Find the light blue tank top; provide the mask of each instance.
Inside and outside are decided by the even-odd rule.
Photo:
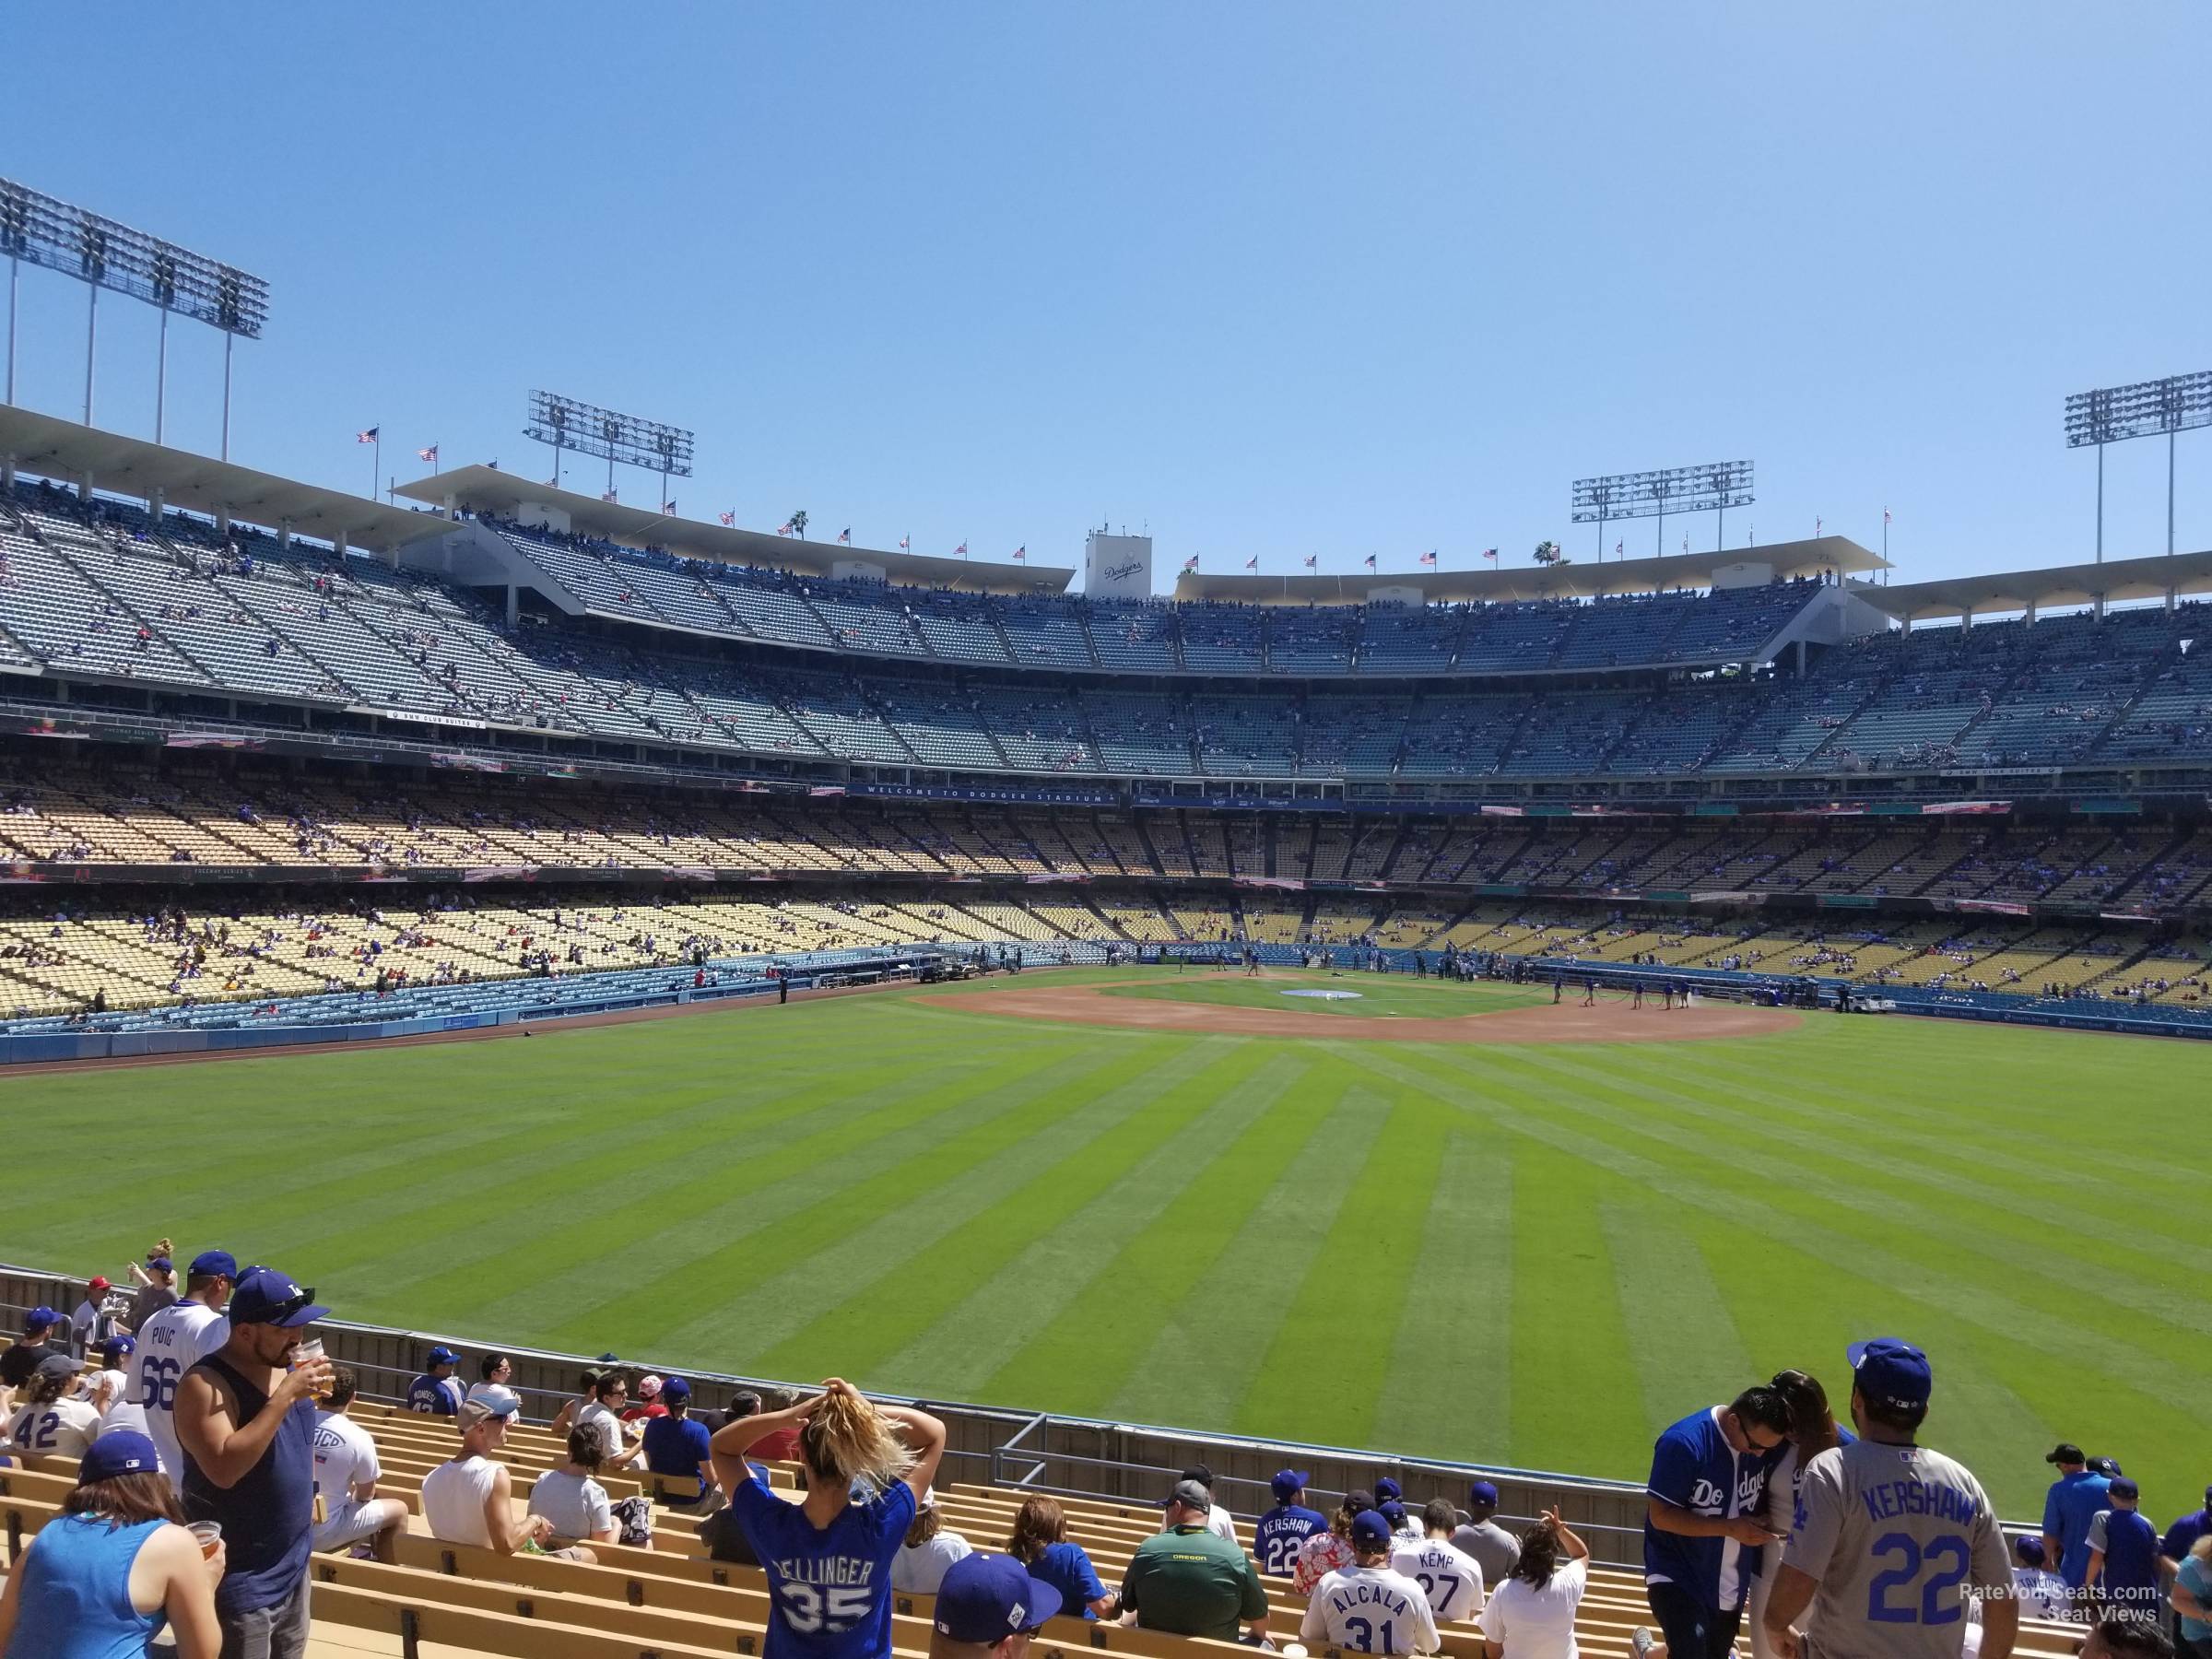
[[[144,1659],[147,1640],[165,1625],[165,1614],[140,1615],[130,1601],[129,1577],[136,1554],[162,1522],[156,1520],[116,1527],[98,1516],[69,1515],[52,1522],[38,1533],[24,1559],[16,1628],[2,1659]]]

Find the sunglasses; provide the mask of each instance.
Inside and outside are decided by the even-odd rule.
[[[315,1292],[312,1287],[300,1288],[293,1296],[268,1305],[260,1317],[244,1323],[277,1324],[292,1316],[313,1303]]]

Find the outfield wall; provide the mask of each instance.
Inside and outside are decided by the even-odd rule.
[[[1556,1504],[1603,1564],[1639,1568],[1646,1488],[1641,1484],[1288,1441],[1274,1441],[971,1404],[916,1399],[947,1422],[952,1478],[1023,1489],[1117,1499],[1156,1507],[1181,1468],[1201,1461],[1216,1472],[1218,1499],[1239,1516],[1255,1516],[1272,1504],[1269,1479],[1286,1465],[1312,1473],[1312,1490],[1327,1509],[1348,1488],[1371,1487],[1380,1475],[1399,1478],[1409,1507],[1440,1496],[1465,1507],[1470,1480],[1488,1478],[1500,1488],[1500,1522],[1517,1529]],[[317,1325],[331,1357],[359,1372],[364,1395],[398,1401],[433,1344],[443,1343],[463,1352],[462,1374],[474,1377],[476,1358],[492,1346],[474,1338],[329,1320]],[[547,1421],[578,1389],[580,1374],[594,1358],[498,1345],[512,1359],[526,1419]],[[42,1303],[67,1312],[85,1294],[83,1278],[0,1264],[0,1318],[18,1329],[21,1311]],[[721,1410],[738,1389],[792,1389],[801,1384],[625,1359],[639,1369],[682,1375],[692,1383],[695,1410]],[[1451,1416],[1454,1403],[1442,1399],[1439,1417]]]

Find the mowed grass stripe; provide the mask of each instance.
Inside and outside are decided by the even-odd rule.
[[[1299,1068],[1268,1110],[1211,1163],[1187,1171],[1173,1189],[1163,1223],[1129,1241],[1097,1275],[1096,1291],[1045,1324],[985,1385],[985,1398],[1003,1401],[1063,1400],[1062,1411],[1103,1416],[1126,1386],[1159,1337],[1163,1318],[1182,1302],[1278,1182],[1333,1109],[1346,1078],[1314,1065],[1317,1056],[1303,1047],[1285,1052]]]
[[[697,1283],[698,1260],[671,1267],[651,1284],[665,1294],[635,1301],[622,1283],[608,1284],[608,1300],[554,1327],[558,1338],[581,1341],[587,1331],[612,1329],[634,1347],[655,1343],[683,1360],[751,1371],[757,1355],[786,1333],[779,1323],[791,1310],[767,1309],[752,1322],[736,1312],[742,1299],[780,1274],[865,1228],[872,1220],[1033,1134],[1051,1114],[1050,1100],[1068,1112],[1120,1088],[1177,1049],[1177,1041],[1136,1047],[1096,1046],[1075,1038],[1042,1053],[1022,1049],[980,1089],[964,1080],[944,1085],[925,1097],[945,1110],[924,1113],[923,1124],[942,1133],[913,1135],[900,1156],[849,1135],[811,1147],[805,1161],[769,1176],[781,1214],[736,1206],[730,1229],[708,1234],[723,1242],[704,1259],[721,1268],[705,1281],[723,1288],[703,1312],[696,1298],[679,1302],[667,1295],[683,1283]],[[810,1316],[852,1288],[826,1277],[800,1312]],[[676,1310],[691,1315],[672,1321]]]
[[[1447,1112],[1418,1095],[1401,1092],[1388,1098],[1387,1114],[1366,1149],[1365,1159],[1284,1311],[1256,1373],[1236,1408],[1231,1426],[1241,1433],[1364,1444],[1371,1436],[1376,1404],[1386,1382],[1390,1359],[1407,1312],[1408,1295],[1421,1241],[1415,1225],[1429,1211],[1447,1138]],[[1347,1415],[1340,1402],[1317,1400],[1306,1379],[1319,1341],[1326,1343],[1329,1365],[1355,1406]]]
[[[1854,1061],[1853,1069],[1865,1091],[1859,1111],[1823,1103],[1821,1092],[1790,1080],[1786,1086],[1701,1067],[1640,1068],[1636,1076],[1646,1088],[1664,1088],[1672,1102],[1723,1112],[1752,1146],[1783,1141],[1831,1164],[1849,1163],[1882,1182],[1928,1183],[1971,1198],[2001,1218],[2007,1231],[2028,1227],[2041,1234],[2050,1217],[2106,1197],[2125,1206],[2131,1226],[2124,1236],[2078,1236],[2070,1242],[2117,1271],[2161,1277],[2172,1265],[2212,1272],[2212,1246],[2202,1241],[2201,1201],[2174,1194],[2162,1202],[2134,1178],[2102,1182],[2043,1157],[2010,1153],[1994,1135],[1967,1139],[1914,1133],[1912,1118],[1890,1108],[1886,1113],[1865,1109],[1865,1101],[1894,1100],[1907,1080],[1903,1072]],[[2014,1079],[1992,1077],[1990,1089],[2001,1099]],[[2172,1230],[2159,1229],[2161,1216]]]
[[[855,1378],[874,1376],[879,1361],[953,1304],[977,1275],[994,1270],[1041,1231],[1064,1222],[1070,1195],[1087,1195],[1170,1136],[1179,1125],[1176,1103],[1161,1104],[1182,1086],[1198,1087],[1207,1078],[1225,1088],[1261,1062],[1233,1038],[1183,1040],[1168,1057],[1128,1065],[1121,1082],[1069,1112],[1055,1101],[1038,1101],[1028,1125],[1009,1124],[1018,1137],[871,1221],[741,1297],[731,1311],[749,1335],[772,1342],[754,1363],[767,1374],[805,1376],[841,1364]],[[846,1287],[844,1300],[807,1317],[809,1291],[824,1281]]]
[[[1592,1069],[1543,1053],[1533,1064],[1586,1086],[1578,1092],[1560,1091],[1562,1110],[1602,1120],[1624,1135],[1662,1143],[1686,1160],[1702,1161],[1712,1179],[1794,1206],[1819,1204],[1823,1219],[1880,1242],[1902,1232],[1959,1256],[1980,1256],[2007,1270],[2015,1288],[2032,1289],[2038,1280],[2053,1299],[2093,1291],[2103,1300],[2103,1325],[2171,1359],[2189,1364],[2205,1352],[2202,1337],[2212,1333],[2212,1306],[2173,1300],[2159,1285],[2136,1276],[2140,1267],[2167,1274],[2155,1256],[2117,1246],[2101,1246],[2083,1229],[2056,1237],[2045,1219],[2028,1220],[1991,1198],[1989,1189],[1916,1171],[1907,1163],[1860,1150],[1854,1143],[1807,1138],[1794,1158],[1777,1154],[1759,1140],[1747,1115],[1634,1078],[1612,1079],[1613,1104],[1597,1094]],[[1875,1178],[1862,1182],[1836,1172],[1855,1167]],[[1784,1134],[1770,1128],[1768,1141]]]
[[[633,1253],[641,1265],[659,1261],[647,1241],[729,1202],[733,1190],[773,1180],[779,1171],[803,1170],[853,1143],[909,1134],[905,1145],[918,1148],[931,1139],[930,1120],[959,1109],[971,1093],[1026,1075],[1030,1056],[1018,1052],[985,1067],[883,1078],[877,1089],[847,1095],[830,1078],[818,1098],[801,1095],[754,1114],[737,1113],[714,1125],[680,1120],[662,1130],[649,1119],[627,1135],[610,1123],[591,1141],[529,1176],[483,1187],[457,1226],[451,1218],[411,1235],[417,1240],[392,1256],[396,1287],[425,1306],[467,1305],[500,1328],[560,1329],[531,1323],[590,1311],[619,1298],[617,1285],[594,1270],[615,1250]],[[769,1140],[755,1167],[737,1155],[746,1136],[771,1136],[789,1124],[806,1126],[791,1140]],[[505,1295],[487,1297],[486,1286],[504,1286]],[[697,1245],[698,1233],[683,1234],[687,1248]]]
[[[1230,1089],[1203,1092],[1187,1082],[1161,1097],[1182,1118],[1182,1127],[1049,1231],[1041,1232],[882,1367],[890,1378],[934,1378],[933,1387],[951,1396],[992,1401],[991,1381],[1052,1322],[1101,1301],[1111,1291],[1100,1284],[1126,1245],[1157,1225],[1194,1178],[1205,1182],[1206,1169],[1264,1114],[1305,1066],[1294,1052],[1254,1042],[1244,1047],[1255,1067]]]
[[[1173,1302],[1160,1310],[1156,1339],[1114,1399],[1112,1415],[1164,1424],[1231,1425],[1252,1389],[1296,1287],[1316,1258],[1324,1237],[1388,1116],[1388,1106],[1352,1071],[1317,1053],[1310,1085],[1335,1096],[1334,1105],[1222,1249]]]
[[[1987,1056],[1983,1089],[1994,1103],[1979,1133],[1961,1135],[1959,1122],[1919,1111],[1914,1103],[1916,1045],[1903,1054],[1864,1045],[1834,1071],[1852,1079],[1849,1088],[1830,1082],[1828,1069],[1778,1078],[1773,1070],[1730,1063],[1730,1044],[1700,1045],[1696,1077],[1701,1085],[1787,1116],[1890,1147],[1943,1169],[2002,1177],[2007,1186],[2033,1204],[2073,1208],[2085,1201],[2125,1201],[2136,1229],[2212,1266],[2212,1250],[2201,1241],[2202,1172],[2168,1156],[2124,1155],[2108,1144],[2069,1148],[2064,1159],[2053,1158],[2052,1144],[2022,1123],[2011,1105],[2038,1088],[2070,1088],[2071,1068],[2053,1077],[1994,1048]],[[2104,1079],[2093,1075],[2084,1080],[2088,1089],[2102,1090]],[[2166,1131],[2153,1124],[2143,1137],[2155,1143]]]
[[[1399,1324],[1374,1404],[1371,1432],[1374,1443],[1414,1455],[1466,1456],[1469,1442],[1502,1444],[1511,1411],[1509,1341],[1515,1289],[1512,1236],[1515,1188],[1512,1159],[1500,1141],[1453,1131],[1445,1136]]]
[[[1728,1302],[1720,1292],[1694,1228],[1698,1219],[1625,1194],[1600,1201],[1598,1214],[1630,1351],[1636,1359],[1645,1420],[1653,1434],[1692,1409],[1682,1402],[1731,1400],[1759,1373],[1735,1326]]]
[[[1784,1191],[1754,1194],[1705,1178],[1711,1165],[1665,1163],[1638,1151],[1628,1151],[1579,1127],[1529,1114],[1509,1114],[1509,1125],[1557,1152],[1723,1220],[1792,1241],[1818,1259],[1850,1263],[1868,1279],[1889,1287],[1895,1301],[1888,1333],[1910,1335],[1934,1317],[1950,1316],[1990,1335],[2023,1338],[2071,1369],[2077,1384],[2090,1377],[2116,1382],[2125,1376],[2151,1394],[2177,1404],[2202,1398],[2187,1379],[2193,1374],[2156,1356],[2117,1342],[2060,1312],[2028,1302],[1966,1273],[1943,1252],[1921,1250],[1910,1232],[1891,1232],[1887,1239],[1828,1224],[1824,1217],[1830,1206]],[[2095,1391],[2083,1397],[2077,1385],[2082,1416],[2112,1439],[2118,1426]],[[1801,1288],[1771,1282],[1764,1294],[1801,1294]],[[1862,1219],[1845,1209],[1842,1219]]]

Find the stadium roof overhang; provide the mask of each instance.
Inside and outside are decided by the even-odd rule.
[[[1569,560],[1556,565],[1441,571],[1291,575],[1183,573],[1173,592],[1178,600],[1216,600],[1252,604],[1360,604],[1377,595],[1401,600],[1417,592],[1424,603],[1576,598],[1739,584],[1830,573],[1845,579],[1888,568],[1881,556],[1842,536],[1831,535],[1753,547],[1587,564]]]
[[[2212,593],[2212,550],[2024,571],[1937,579],[1887,587],[1865,583],[1852,583],[1852,594],[1898,620],[1983,615],[2130,602]]]
[[[1006,594],[1061,593],[1074,578],[1074,569],[924,556],[821,543],[668,515],[562,488],[490,466],[472,464],[397,487],[400,494],[435,505],[516,519],[534,508],[552,508],[568,516],[570,529],[623,546],[655,547],[681,557],[831,576],[858,566],[880,569],[886,580],[904,585]]]
[[[158,495],[167,507],[279,529],[288,524],[296,534],[385,552],[448,528],[432,516],[356,495],[275,477],[264,472],[14,406],[0,406],[0,453],[20,469],[82,483],[113,494],[149,500]]]

